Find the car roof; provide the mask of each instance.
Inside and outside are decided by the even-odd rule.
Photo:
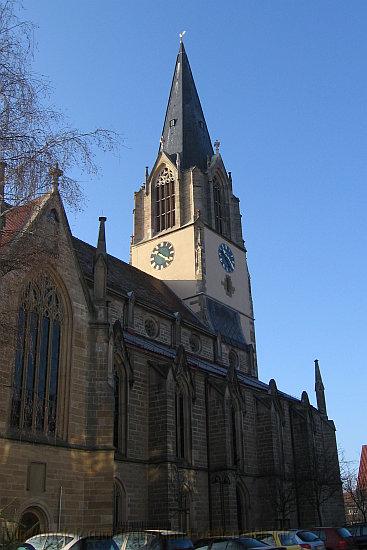
[[[181,531],[168,530],[150,529],[149,530],[139,531],[142,532],[156,534],[168,536],[174,535],[175,536],[179,535],[180,536],[186,536],[186,533]]]
[[[246,539],[244,538],[251,539],[255,539],[249,535],[245,534],[241,534],[243,535],[228,535],[218,536],[208,537],[204,537],[195,541],[195,544],[199,542],[205,541],[209,541],[213,542],[214,541],[233,540]]]
[[[74,533],[70,533],[54,532],[48,532],[44,533],[40,533],[36,535],[34,535],[28,539],[26,541],[40,537],[55,536],[66,536],[76,538],[81,538],[81,536]]]
[[[283,534],[295,531],[294,529],[280,530],[274,530],[268,529],[270,530],[254,530],[248,533],[244,533],[243,536],[250,536],[250,535],[255,533],[258,534]]]

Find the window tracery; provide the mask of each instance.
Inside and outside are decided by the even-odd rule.
[[[155,184],[155,200],[156,222],[156,233],[174,226],[175,224],[175,183],[172,171],[167,168],[169,167],[164,167],[159,174]]]
[[[57,404],[61,341],[64,322],[64,310],[60,296],[54,283],[46,274],[42,274],[35,280],[28,283],[23,292],[18,317],[18,331],[11,415],[11,426],[18,429],[55,436],[57,424]]]

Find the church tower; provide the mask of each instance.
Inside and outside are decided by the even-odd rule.
[[[229,345],[247,350],[253,364],[252,372],[256,375],[255,333],[250,281],[243,238],[239,200],[233,193],[231,173],[226,171],[219,149],[219,142],[215,142],[213,148],[185,49],[181,40],[174,72],[158,155],[150,174],[147,168],[145,182],[139,191],[135,193],[134,232],[131,248],[131,261],[132,265],[166,282],[179,297]]]

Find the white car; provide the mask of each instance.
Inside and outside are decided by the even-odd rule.
[[[44,533],[29,538],[26,542],[31,545],[36,550],[116,550],[120,550],[120,546],[114,538],[105,536],[84,536],[72,534],[58,533]]]

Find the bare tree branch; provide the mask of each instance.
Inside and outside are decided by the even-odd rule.
[[[96,148],[103,151],[116,151],[120,137],[115,132],[101,128],[96,128],[89,131],[81,131],[69,125],[61,113],[46,105],[50,92],[50,85],[43,76],[34,74],[31,70],[34,50],[33,38],[35,26],[32,22],[20,20],[19,12],[21,8],[18,0],[0,0],[0,161],[6,162],[6,185],[3,200],[16,205],[25,203],[49,189],[49,169],[57,163],[66,175],[77,166],[79,170],[92,174],[97,173],[98,169],[95,159]],[[60,179],[60,191],[68,205],[78,208],[82,195],[79,183],[76,179],[63,175]]]

